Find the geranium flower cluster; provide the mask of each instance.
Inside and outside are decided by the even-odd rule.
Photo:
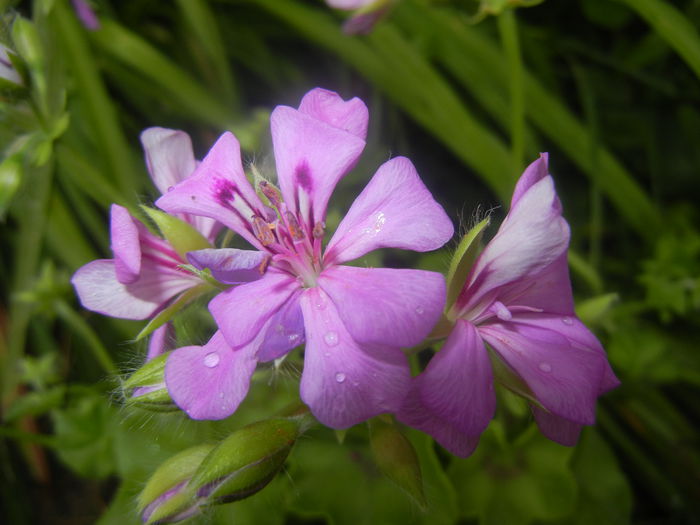
[[[547,437],[567,445],[574,444],[583,425],[593,424],[597,397],[618,384],[598,340],[575,316],[566,260],[569,233],[544,155],[530,166],[517,184],[509,213],[494,238],[477,257],[453,304],[446,304],[446,283],[443,274],[415,269],[369,268],[345,264],[381,247],[427,252],[440,248],[454,236],[452,221],[426,188],[409,159],[399,156],[382,164],[326,242],[326,210],[336,183],[355,166],[365,146],[369,111],[360,99],[343,100],[335,93],[316,88],[305,95],[298,108],[277,106],[270,119],[277,180],[246,176],[237,139],[230,133],[223,134],[201,162],[195,161],[189,137],[182,132],[152,127],[141,135],[149,172],[162,194],[149,214],[162,229],[165,238],[156,237],[124,208],[114,204],[111,211],[112,259],[93,261],[77,271],[72,281],[84,307],[103,314],[128,319],[150,319],[191,295],[218,290],[208,306],[218,328],[206,345],[176,348],[166,359],[164,379],[170,398],[193,419],[223,419],[233,414],[248,392],[252,375],[258,364],[278,360],[300,346],[304,352],[299,396],[319,422],[335,429],[346,428],[380,414],[393,413],[399,421],[430,434],[447,449],[460,456],[470,455],[495,412],[494,378],[529,399],[536,422]],[[434,339],[439,321],[446,341],[422,373],[412,378],[405,350]],[[230,229],[251,245],[251,249],[214,248],[220,229]],[[152,335],[149,360],[163,351],[167,323]]]

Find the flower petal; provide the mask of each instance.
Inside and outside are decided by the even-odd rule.
[[[165,368],[165,381],[172,400],[194,420],[219,420],[227,417],[235,411],[247,394],[251,377],[257,364],[254,353],[254,344],[236,350],[230,349],[221,332],[217,331],[211,339],[203,346],[190,346],[177,349],[168,357]]]
[[[393,412],[398,409],[409,388],[410,376],[407,359],[398,348],[385,346],[361,347],[347,331],[339,316],[335,306],[322,289],[315,287],[305,290],[301,295],[300,302],[306,329],[306,345],[304,365],[300,388],[301,398],[310,408],[314,416],[322,423],[333,428],[346,428],[382,413]]]
[[[228,284],[238,284],[253,281],[263,277],[260,268],[264,260],[270,256],[264,252],[229,248],[222,249],[206,249],[187,252],[187,259],[194,267],[200,270],[209,269],[216,280]]]
[[[535,406],[531,406],[531,409],[538,426],[543,435],[549,439],[565,446],[574,446],[577,442],[583,425],[573,422],[541,409]]]
[[[318,283],[333,301],[346,328],[358,343],[383,344],[394,346],[409,347],[420,343],[429,333],[441,315],[445,302],[445,282],[442,274],[421,270],[335,266],[325,269],[318,279]]]
[[[292,349],[304,343],[305,337],[304,321],[299,301],[299,292],[295,292],[279,310],[272,315],[261,331],[261,341],[258,352],[257,357],[260,362],[265,362],[280,358]]]
[[[87,309],[112,317],[140,320],[150,318],[173,297],[183,291],[199,283],[198,279],[176,271],[159,271],[150,265],[143,266],[139,279],[127,285],[118,282],[116,275],[114,260],[95,260],[81,267],[72,277],[71,281],[83,306]]]
[[[335,127],[310,115],[286,106],[277,106],[271,114],[271,128],[278,179],[285,202],[291,211],[296,214],[303,224],[312,227],[317,223],[324,221],[328,200],[337,183],[355,164],[365,146],[365,140],[351,133]],[[312,231],[306,231],[307,235],[311,235]]]
[[[425,371],[413,379],[411,391],[397,415],[399,421],[430,434],[443,446],[458,456],[466,457],[473,451],[480,435],[487,427],[495,412],[496,399],[494,391],[493,374],[487,351],[475,327],[467,321],[459,320],[442,349],[433,356]]]
[[[593,349],[579,347],[575,341],[570,340],[559,330],[546,329],[532,324],[511,322],[486,324],[479,327],[479,331],[486,342],[496,351],[501,359],[524,380],[540,404],[547,410],[558,416],[579,424],[593,424],[595,420],[595,405],[605,373],[606,363],[605,357]]]
[[[138,279],[141,267],[140,226],[143,227],[131,215],[127,209],[114,203],[111,207],[110,220],[111,248],[113,253],[117,280],[124,284],[132,283]]]
[[[551,176],[547,176],[534,184],[521,196],[516,205],[507,215],[498,232],[477,259],[468,279],[468,283],[458,301],[460,308],[464,311],[472,308],[490,294],[494,293],[499,287],[516,284],[516,281],[531,278],[558,259],[567,250],[570,234],[569,226],[561,216],[561,209]]]
[[[254,215],[269,219],[269,211],[261,202],[245,176],[241,163],[239,142],[231,133],[226,132],[217,141],[192,175],[167,192],[156,201],[156,205],[168,213],[189,213],[215,219],[237,232],[255,247],[262,250],[261,245],[255,236],[250,225],[250,218]]]
[[[182,131],[158,127],[151,127],[142,132],[140,138],[144,151],[147,168],[156,187],[163,194],[191,175],[195,171],[196,163],[193,152],[191,140],[188,134]]]
[[[209,304],[209,309],[230,346],[236,348],[243,346],[257,336],[263,326],[270,318],[288,299],[299,286],[296,280],[288,274],[270,269],[261,279],[232,288],[217,295]]]
[[[525,170],[519,179],[514,190],[511,202],[511,209],[515,207],[517,203],[520,199],[531,187],[549,174],[548,169],[548,153],[540,153],[540,158],[531,163]]]
[[[149,361],[171,349],[175,334],[173,325],[171,322],[167,322],[155,330],[150,336],[146,361]]]
[[[325,260],[337,263],[352,260],[376,249],[386,247],[408,249],[423,252],[438,249],[452,237],[454,230],[452,223],[441,206],[437,203],[420,179],[412,163],[406,157],[397,157],[382,164],[368,184],[352,205],[328,244]]]
[[[298,110],[303,113],[322,121],[334,127],[348,132],[364,140],[366,139],[369,116],[368,110],[364,102],[356,97],[345,102],[337,93],[320,88],[315,88],[310,91],[302,98]]]

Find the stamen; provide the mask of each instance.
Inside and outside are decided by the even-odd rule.
[[[279,210],[282,199],[281,192],[273,185],[264,180],[259,182],[258,186],[260,190],[266,198],[270,201],[271,205]]]
[[[322,239],[324,235],[324,233],[325,223],[321,222],[317,222],[314,226],[313,231],[312,233],[314,238],[318,239]]]
[[[292,212],[286,211],[284,215],[286,220],[289,232],[294,240],[302,240],[304,237],[304,233],[301,228],[296,218]]]
[[[268,267],[271,261],[272,257],[268,256],[263,259],[258,268],[261,275],[264,274]]]
[[[275,237],[270,228],[270,225],[266,222],[259,216],[254,216],[251,218],[253,229],[254,234],[263,246],[267,246],[275,242]]]

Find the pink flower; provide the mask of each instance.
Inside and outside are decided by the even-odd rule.
[[[493,387],[494,373],[505,385],[528,399],[536,422],[545,436],[564,445],[575,445],[582,426],[594,424],[596,398],[619,384],[608,363],[604,350],[596,338],[575,315],[566,256],[570,235],[547,165],[547,155],[543,156],[528,167],[516,186],[509,212],[498,232],[477,259],[455,304],[447,313],[454,327],[442,349],[432,358],[425,371],[414,379],[411,390],[398,415],[399,420],[431,435],[442,445],[456,455],[467,457],[476,447],[480,435],[493,417],[496,399]]]
[[[367,34],[373,29],[374,25],[382,19],[390,10],[392,6],[397,0],[326,0],[326,3],[332,8],[349,11],[353,11],[352,15],[343,23],[343,32],[350,35],[357,34]]]
[[[268,269],[261,279],[232,288],[214,297],[209,306],[220,330],[205,346],[176,349],[166,363],[165,380],[173,400],[194,419],[221,419],[231,414],[246,394],[250,377],[257,362],[277,359],[305,341],[304,367],[301,383],[301,397],[321,423],[340,429],[384,412],[397,410],[411,382],[407,361],[400,348],[417,344],[426,336],[439,317],[445,301],[444,277],[437,273],[417,270],[352,267],[341,264],[383,247],[428,251],[439,248],[453,235],[452,223],[420,180],[410,160],[398,156],[382,165],[347,213],[324,251],[322,247],[327,203],[337,182],[354,166],[365,145],[368,117],[367,107],[357,98],[344,102],[337,94],[316,88],[305,95],[298,109],[279,105],[271,114],[271,129],[280,191],[264,181],[258,188],[268,199],[272,208],[264,205],[246,178],[242,167],[238,141],[228,132],[219,139],[193,175],[157,200],[157,205],[169,213],[192,213],[214,218],[237,232],[267,258]],[[216,272],[223,259],[230,265],[238,257],[249,257],[242,252],[223,258],[194,251],[190,259]]]
[[[83,306],[90,310],[113,317],[141,320],[154,316],[175,297],[186,290],[203,283],[198,277],[180,267],[186,262],[167,241],[151,233],[122,206],[114,204],[111,209],[111,245],[114,258],[93,261],[83,266],[73,275],[72,282]],[[168,188],[187,178],[194,170],[196,165],[189,136],[184,132],[158,128],[151,128],[144,131],[141,137],[145,152],[147,165],[154,183],[161,192],[167,192]],[[182,219],[188,222],[210,241],[215,237],[218,227],[213,219],[180,215]]]

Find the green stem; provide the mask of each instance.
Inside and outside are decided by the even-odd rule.
[[[523,67],[516,16],[514,9],[506,9],[498,18],[498,26],[503,49],[508,65],[510,104],[511,145],[514,183],[519,178],[523,168],[525,141],[525,113],[524,94]]]

